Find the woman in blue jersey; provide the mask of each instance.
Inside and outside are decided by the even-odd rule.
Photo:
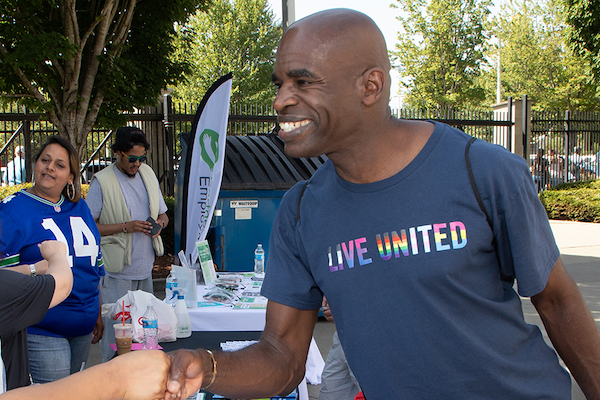
[[[2,239],[5,244],[4,254],[0,254],[0,266],[31,264],[31,273],[36,274],[33,264],[43,259],[37,244],[45,240],[59,240],[66,244],[68,249],[68,260],[73,272],[73,290],[67,299],[49,311],[40,323],[28,329],[29,366],[33,382],[42,383],[57,380],[79,370],[88,357],[91,344],[99,340],[103,331],[102,320],[100,316],[99,279],[104,273],[100,248],[100,235],[85,201],[80,201],[79,178],[79,157],[72,145],[63,138],[55,136],[49,138],[35,158],[33,186],[6,198],[0,205],[0,224],[2,228]]]

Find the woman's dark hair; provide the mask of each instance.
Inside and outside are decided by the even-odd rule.
[[[141,129],[134,127],[127,126],[118,128],[115,135],[115,140],[111,148],[113,152],[121,151],[122,152],[127,152],[133,148],[133,146],[138,145],[143,146],[147,151],[150,146],[143,131]]]
[[[71,198],[67,188],[69,185],[65,186],[62,191],[63,196],[76,204],[80,200],[81,196],[79,165],[79,155],[71,143],[67,140],[58,136],[50,136],[35,156],[34,160],[36,164],[46,147],[52,144],[57,144],[64,148],[67,151],[69,160],[69,167],[70,171],[73,176],[74,193]]]

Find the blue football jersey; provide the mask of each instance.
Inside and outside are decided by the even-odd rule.
[[[73,289],[68,298],[59,305],[49,310],[42,322],[28,329],[29,333],[51,336],[68,337],[87,335],[92,332],[99,313],[99,281],[104,272],[100,244],[100,233],[85,201],[73,203],[61,196],[61,200],[55,204],[23,190],[4,199],[0,204],[0,267],[34,263],[42,259],[38,244],[46,240],[58,240],[66,244],[68,251],[68,260],[73,272]]]

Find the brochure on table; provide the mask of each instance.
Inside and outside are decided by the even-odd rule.
[[[267,299],[259,294],[262,286],[262,279],[256,279],[253,272],[247,272],[245,273],[217,273],[217,278],[213,283],[218,287],[220,282],[219,277],[229,280],[235,280],[240,283],[238,289],[229,291],[235,295],[235,300],[231,304],[207,300],[202,296],[211,288],[208,286],[198,286],[198,308],[206,307],[223,306],[232,307],[235,309],[266,309]]]
[[[217,279],[214,265],[209,245],[207,240],[202,240],[204,241],[196,242],[201,269],[205,284],[210,287],[214,282]]]

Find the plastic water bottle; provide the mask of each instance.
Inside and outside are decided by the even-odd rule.
[[[142,318],[143,336],[143,348],[152,350],[154,349],[158,349],[158,341],[157,337],[158,331],[158,323],[157,316],[151,304],[148,304],[147,309]]]
[[[264,272],[264,257],[265,253],[262,244],[258,244],[257,248],[255,249],[254,266],[254,271],[255,275],[263,276]]]
[[[191,336],[191,322],[188,310],[184,299],[184,295],[180,293],[177,293],[177,299],[174,311],[177,318],[177,325],[176,338],[186,338]]]
[[[178,290],[178,280],[172,270],[167,278],[166,277],[165,298],[166,302],[174,307],[177,301],[176,291]]]

